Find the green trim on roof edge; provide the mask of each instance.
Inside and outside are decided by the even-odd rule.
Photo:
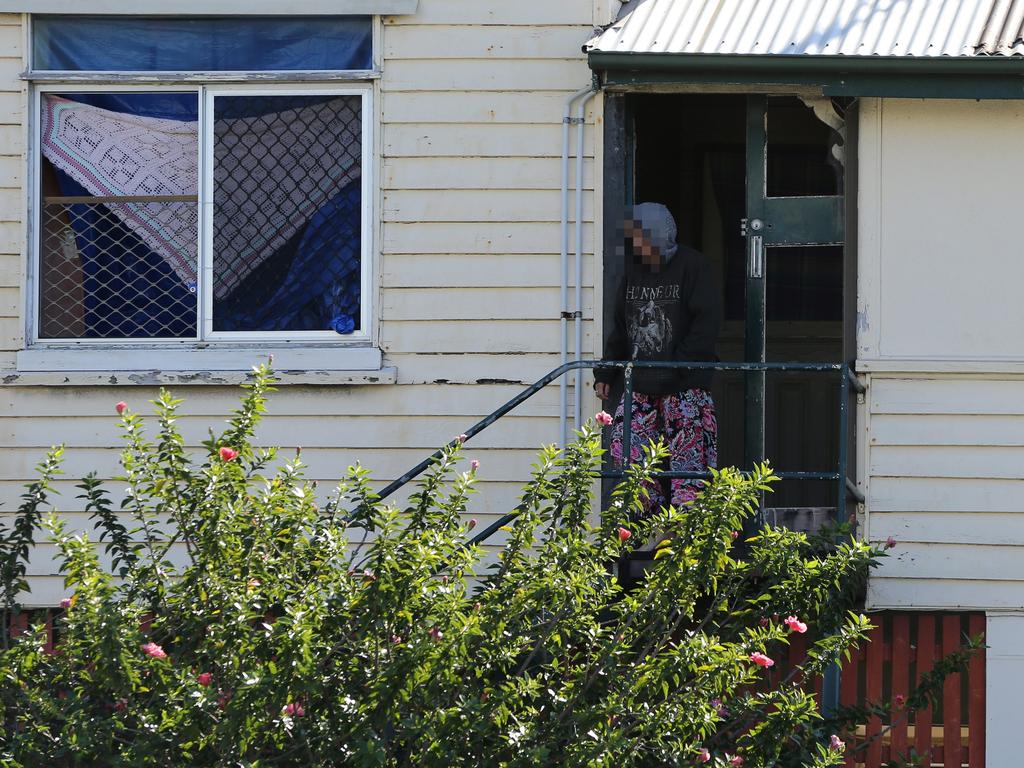
[[[603,86],[627,89],[631,86],[676,84],[741,85],[746,84],[811,87],[820,88],[826,96],[852,96],[1009,99],[1024,99],[1024,57],[949,57],[921,58],[901,57],[793,56],[595,52],[588,54],[589,67],[602,74]]]

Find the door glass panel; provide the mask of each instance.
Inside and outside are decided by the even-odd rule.
[[[815,196],[830,196],[842,194],[842,140],[838,131],[818,118],[813,110],[795,97],[768,98],[766,122],[767,163],[766,174],[767,196],[772,197]],[[822,101],[822,114],[839,127],[842,119],[829,103]]]
[[[766,316],[768,321],[789,321],[840,322],[842,318],[842,280],[843,246],[802,246],[768,247],[766,251]]]
[[[779,362],[839,362],[842,358],[842,246],[766,247],[765,261],[766,313],[765,343],[767,360]],[[777,469],[783,471],[835,471],[838,454],[838,387],[835,373],[798,372],[772,372],[766,377],[765,408],[765,453]],[[833,482],[785,481],[777,485],[767,501],[769,507],[785,510],[792,508],[834,507],[836,490]],[[780,523],[799,525],[797,520],[779,519]],[[817,514],[804,508],[798,515]]]

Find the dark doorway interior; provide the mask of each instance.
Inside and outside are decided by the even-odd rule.
[[[662,202],[668,206],[677,221],[680,242],[700,250],[711,260],[722,291],[724,320],[717,351],[722,361],[744,360],[746,258],[748,242],[741,232],[741,221],[746,215],[748,163],[760,161],[746,147],[747,104],[745,95],[657,95],[628,95],[626,109],[628,142],[625,193],[635,202]],[[843,354],[843,245],[767,247],[765,254],[766,321],[764,330],[767,361],[840,362]],[[803,373],[769,374],[767,378],[765,450],[775,469],[791,471],[835,471],[838,452],[838,389],[835,376]],[[768,98],[763,163],[768,197],[839,195],[843,194],[843,165],[837,157],[838,134],[797,98]],[[744,458],[744,382],[740,373],[718,373],[714,389],[720,429],[720,465],[742,466]],[[835,507],[837,490],[831,482],[786,481],[765,501],[768,507]]]

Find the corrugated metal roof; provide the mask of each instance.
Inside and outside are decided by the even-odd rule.
[[[991,5],[991,10],[977,47],[977,54],[982,55],[1024,55],[1024,0],[995,0]]]
[[[753,55],[828,55],[900,57],[973,56],[981,54],[1024,53],[1021,30],[1024,19],[1024,0],[631,0],[623,6],[617,21],[588,43],[587,50],[598,52],[674,53]]]

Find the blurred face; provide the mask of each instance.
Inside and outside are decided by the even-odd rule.
[[[624,231],[626,238],[631,241],[634,258],[639,260],[648,267],[656,267],[661,265],[661,256],[659,248],[652,243],[649,231],[643,229],[641,222],[627,218],[624,222]]]

